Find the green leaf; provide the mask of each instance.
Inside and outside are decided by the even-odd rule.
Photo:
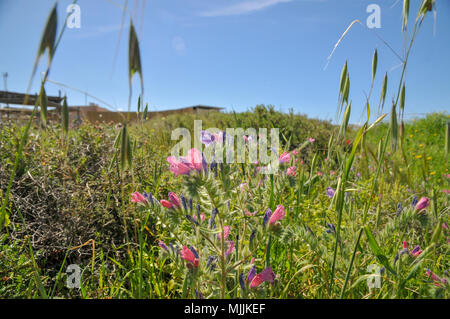
[[[387,258],[383,253],[381,249],[375,239],[368,226],[364,226],[366,227],[364,229],[369,243],[369,247],[370,247],[373,253],[377,258],[380,263],[389,271],[396,276],[398,276],[397,275],[393,268],[391,267]]]
[[[133,23],[130,21],[129,47],[129,78],[130,84],[135,73],[139,74],[141,82],[141,86],[143,87],[143,78],[141,61],[140,54],[139,42],[137,37]]]
[[[146,120],[148,113],[148,104],[147,102],[143,113],[143,120]]]
[[[408,0],[404,0],[403,3],[403,14],[402,12],[403,17],[402,30],[405,31],[407,26],[409,14],[410,1]]]
[[[48,111],[48,99],[45,91],[44,84],[42,82],[41,89],[39,96],[39,100],[41,115],[41,116],[42,123],[45,127],[47,123]]]
[[[439,220],[433,233],[431,240],[431,244],[437,244],[441,235],[442,227],[442,220]]]
[[[129,156],[128,151],[129,153],[129,141],[127,131],[127,126],[125,122],[123,125],[121,137],[121,143],[120,162],[120,169],[123,171],[125,169]]]
[[[347,75],[344,86],[343,97],[343,101],[347,102],[348,104],[348,100],[350,88],[350,81],[348,73],[347,74]]]
[[[347,76],[347,72],[348,66],[347,61],[346,61],[344,66],[341,72],[340,83],[340,92],[339,90],[341,97],[343,94],[345,83]]]
[[[384,105],[387,91],[387,87],[388,79],[387,73],[386,73],[382,83],[382,88],[380,100],[381,108],[382,111]]]
[[[372,66],[372,81],[374,81],[375,75],[376,75],[378,59],[377,49],[375,49],[373,57]]]
[[[392,150],[395,152],[397,150],[398,138],[398,125],[397,116],[396,107],[395,103],[393,103],[391,111],[390,126],[392,134],[391,137],[391,144]]]
[[[61,117],[62,121],[62,125],[64,133],[67,134],[69,129],[69,114],[67,102],[67,97],[65,96],[63,100],[62,111],[62,115]]]
[[[49,60],[51,61],[53,57],[53,51],[55,42],[57,26],[57,6],[56,2],[48,18],[40,43],[37,60],[44,54],[46,49],[50,50],[49,51]]]
[[[347,129],[350,115],[351,111],[351,103],[347,105],[344,115],[342,123],[340,129],[340,136],[341,136],[345,139]]]

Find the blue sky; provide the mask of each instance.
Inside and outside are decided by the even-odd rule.
[[[351,122],[357,123],[362,120],[365,97],[370,88],[371,74],[371,62],[374,49],[378,48],[378,71],[371,101],[375,110],[377,106],[384,72],[388,72],[389,80],[386,110],[397,88],[401,70],[399,59],[368,29],[356,24],[340,44],[326,69],[327,58],[341,35],[355,18],[365,24],[368,16],[366,9],[369,4],[378,4],[381,9],[381,29],[372,29],[401,55],[403,51],[403,37],[401,31],[402,1],[390,0],[146,0],[144,6],[142,0],[128,0],[125,28],[120,39],[120,31],[124,0],[78,0],[81,10],[81,29],[66,29],[56,53],[49,78],[94,95],[117,109],[126,110],[128,106],[128,64],[127,55],[129,22],[132,17],[141,41],[141,56],[143,67],[145,98],[152,110],[162,110],[201,104],[225,107],[227,111],[244,111],[258,104],[272,104],[279,110],[287,112],[291,107],[296,112],[323,119],[335,119],[340,71],[348,58],[351,83],[350,97],[353,109]],[[450,58],[450,0],[436,0],[437,20],[430,14],[423,25],[413,49],[406,78],[407,96],[405,109],[408,116],[419,115],[426,112],[450,110]],[[0,37],[5,44],[0,49],[0,72],[8,72],[8,90],[25,92],[43,28],[54,0],[0,0]],[[49,83],[46,88],[48,95],[67,94],[69,105],[85,105],[85,94]],[[58,1],[59,29],[64,19],[66,8],[72,1]],[[44,70],[47,62],[44,57],[33,83],[31,94],[39,90],[40,72]],[[137,93],[140,89],[137,76],[133,82],[134,94],[132,109],[136,109]],[[412,0],[410,21],[414,21],[420,0]],[[87,102],[98,102],[88,96]],[[119,38],[120,42],[115,59]]]

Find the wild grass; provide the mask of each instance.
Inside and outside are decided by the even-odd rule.
[[[138,108],[143,120],[137,123],[124,122],[120,128],[104,124],[82,126],[69,130],[66,105],[62,109],[61,124],[46,122],[45,86],[52,59],[64,29],[55,43],[57,18],[52,10],[39,48],[37,62],[47,48],[50,57],[46,76],[41,83],[40,104],[33,110],[42,112],[41,123],[33,125],[33,117],[22,127],[12,122],[0,126],[0,185],[2,205],[0,212],[0,297],[33,298],[377,298],[449,298],[449,230],[448,113],[433,114],[406,123],[403,118],[407,91],[404,77],[409,54],[421,25],[435,1],[424,0],[415,20],[409,19],[409,0],[404,0],[403,31],[406,37],[408,20],[414,22],[408,48],[402,58],[403,69],[397,92],[386,92],[387,72],[384,77],[380,97],[371,98],[380,57],[375,49],[371,65],[372,79],[366,103],[367,120],[361,127],[349,127],[352,108],[348,62],[343,66],[338,95],[338,126],[290,112],[284,115],[270,106],[260,105],[246,112],[196,115],[172,115],[165,118],[147,118],[148,107],[143,108],[143,76],[137,37],[131,21],[129,41],[130,101],[132,94],[132,78],[137,72],[141,80],[141,95]],[[204,128],[215,127],[223,130],[229,127],[280,129],[280,170],[270,175],[261,174],[258,164],[249,162],[240,164],[216,163],[190,169],[192,173],[176,176],[177,168],[169,165],[167,158],[174,143],[170,138],[172,129],[185,126],[192,132],[194,119],[202,119]],[[371,123],[371,100],[377,100],[381,114],[387,94],[393,97],[390,115],[382,114]],[[65,271],[71,263],[81,268],[80,288],[70,288],[66,280],[71,278]],[[377,287],[370,287],[371,281],[380,282]]]

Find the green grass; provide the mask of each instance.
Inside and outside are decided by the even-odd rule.
[[[48,73],[41,82],[41,92],[33,113],[43,116],[37,127],[31,119],[23,126],[8,122],[0,126],[0,298],[375,298],[449,298],[449,228],[448,114],[429,114],[425,118],[404,122],[403,117],[408,89],[405,76],[410,52],[423,21],[435,1],[423,0],[415,21],[409,18],[409,6],[405,0],[403,13],[404,37],[409,44],[402,57],[402,71],[397,92],[388,92],[384,84],[379,98],[372,98],[374,83],[382,79],[377,78],[378,52],[373,54],[371,83],[366,105],[367,121],[360,127],[348,128],[351,111],[350,76],[346,62],[342,72],[338,99],[337,118],[342,124],[338,126],[297,114],[277,112],[272,106],[259,105],[247,112],[197,115],[173,115],[132,124],[124,121],[122,129],[103,124],[88,125],[68,130],[66,110],[61,115],[61,125],[46,121],[45,87]],[[167,158],[176,142],[171,140],[172,129],[183,127],[192,130],[195,119],[202,119],[204,128],[280,128],[280,152],[298,151],[273,176],[262,175],[255,163],[217,165],[205,171],[177,177],[170,171]],[[44,31],[28,87],[28,92],[41,57],[48,51],[48,71],[65,28],[56,36],[56,6],[51,12]],[[167,200],[171,191],[192,201],[193,208],[167,209],[157,202],[133,203],[130,196],[135,191],[150,193],[160,201]],[[131,21],[129,41],[129,73],[131,102],[133,75],[139,74],[143,93],[143,79],[138,41]],[[379,112],[383,107],[387,94],[394,97],[390,115],[384,114],[374,122],[369,122],[373,100],[380,101]],[[65,281],[71,278],[65,269],[75,263],[81,268],[80,288],[69,288]],[[250,271],[259,273],[276,275],[255,288],[246,279]],[[263,223],[266,211],[279,212],[281,204],[286,214],[277,224]],[[198,255],[198,264],[186,261],[188,251],[180,252],[183,246],[192,247]],[[428,198],[429,205],[421,212],[411,202],[422,197]],[[369,288],[368,280],[373,280],[373,266],[381,277],[379,288]],[[338,46],[357,20],[351,23],[334,48]],[[421,254],[411,255],[414,246],[420,246]],[[287,168],[294,166],[296,174],[287,175]],[[227,241],[218,238],[224,238],[228,226],[230,231]],[[403,248],[404,242],[410,247],[406,254]],[[410,30],[405,27],[409,20],[413,25]],[[161,240],[170,248],[158,246]],[[215,223],[207,224],[214,214]],[[202,213],[207,220],[200,223]]]
[[[224,165],[215,178],[213,172],[203,177],[174,177],[165,159],[172,144],[167,129],[161,130],[160,124],[130,126],[130,134],[136,143],[133,150],[133,167],[121,174],[119,166],[110,160],[117,151],[113,146],[118,130],[105,125],[97,126],[86,125],[69,132],[68,142],[61,139],[58,125],[47,131],[31,128],[31,138],[24,151],[29,154],[16,175],[11,192],[10,225],[3,230],[1,265],[2,297],[39,297],[38,281],[31,275],[36,273],[25,236],[34,234],[33,254],[39,268],[38,275],[48,295],[56,297],[113,298],[195,298],[196,288],[205,297],[243,297],[298,298],[390,298],[427,298],[448,296],[448,286],[437,287],[427,279],[424,268],[429,268],[442,278],[449,268],[448,249],[448,230],[443,230],[434,246],[430,246],[432,235],[441,219],[448,222],[448,195],[441,190],[449,188],[448,172],[443,148],[434,146],[444,139],[447,114],[431,114],[425,118],[406,123],[405,134],[414,134],[419,137],[407,139],[406,149],[427,151],[428,162],[414,160],[415,153],[408,153],[411,175],[411,186],[407,182],[399,153],[392,157],[386,152],[381,172],[372,195],[371,189],[377,163],[369,156],[369,172],[363,172],[364,158],[357,156],[350,171],[342,205],[341,227],[333,283],[329,292],[336,236],[326,232],[328,222],[338,226],[339,211],[335,201],[326,196],[326,187],[337,189],[342,170],[339,158],[348,156],[349,149],[345,143],[336,146],[337,157],[326,159],[321,144],[310,143],[296,156],[304,160],[304,164],[297,163],[297,176],[285,175],[286,166],[274,178],[273,189],[269,179],[253,173],[255,165]],[[228,244],[217,241],[206,226],[196,227],[184,217],[185,213],[150,205],[137,205],[130,202],[130,194],[136,190],[152,192],[157,199],[165,199],[169,190],[193,199],[194,206],[199,203],[208,220],[213,206],[219,209],[217,227],[223,224],[231,226],[230,238],[234,241],[239,234],[238,254],[223,262],[223,270],[219,257],[215,272],[206,271],[206,263],[209,255],[219,256]],[[268,263],[277,275],[275,284],[265,284],[260,288],[242,290],[236,280],[241,273],[247,274],[253,257],[259,273]],[[181,258],[158,247],[158,240],[163,240],[166,244],[195,246],[200,255],[200,266],[196,273],[186,268]],[[15,128],[3,126],[1,132],[2,175],[1,184],[4,190],[14,154],[8,142]],[[366,284],[369,264],[383,265],[384,257],[397,274],[385,271],[382,288],[369,290]],[[267,207],[275,208],[279,203],[285,206],[286,216],[278,229],[269,232],[260,225]],[[421,260],[404,256],[394,265],[394,257],[401,249],[404,240],[423,249],[431,247]],[[67,289],[65,269],[71,263],[79,264],[82,269],[82,289]],[[410,204],[414,196],[436,197],[424,215],[414,213]],[[382,125],[369,133],[367,147],[377,153],[374,142],[384,136],[386,128]],[[362,225],[367,225],[380,248],[380,252],[374,252],[364,232],[356,246]],[[364,209],[371,195],[373,204],[367,213],[367,223],[363,222]],[[230,114],[215,115],[215,126],[226,121]],[[242,193],[239,184],[249,182],[250,189]],[[397,205],[400,201],[405,210],[396,218]],[[403,282],[411,270],[419,262],[419,267],[407,281]],[[91,242],[79,248],[67,251],[92,239],[96,242],[94,250]],[[254,218],[244,214],[245,209],[258,212]],[[255,229],[256,234],[253,244],[249,244],[250,234]],[[424,181],[422,172],[426,163],[428,180]],[[310,132],[297,132],[299,136],[315,136]],[[18,214],[19,208],[24,217],[25,225]],[[351,141],[355,133],[349,131],[348,136]],[[267,250],[269,234],[272,240]],[[210,240],[218,247],[217,253]],[[277,115],[288,118],[292,115]]]

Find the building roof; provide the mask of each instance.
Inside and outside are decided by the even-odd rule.
[[[14,92],[4,91],[0,91],[0,103],[7,104],[20,105],[29,105],[33,106],[36,104],[36,100],[38,96],[37,94],[33,95],[28,95],[27,103],[25,104],[26,94]],[[47,95],[48,105],[49,106],[59,107],[63,99],[62,97],[48,96]]]
[[[213,106],[201,105],[193,105],[195,106],[186,107],[188,108],[192,108],[207,109],[225,109],[222,107]]]

